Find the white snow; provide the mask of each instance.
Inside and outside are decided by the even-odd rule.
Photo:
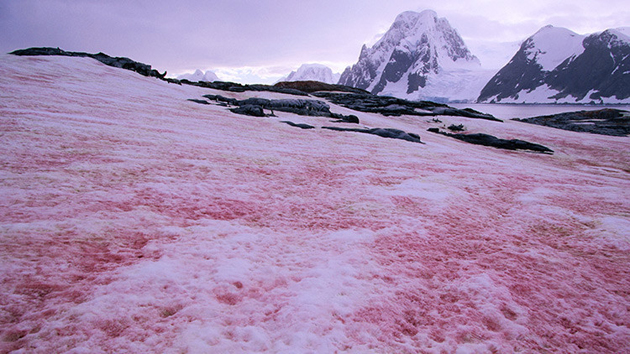
[[[534,48],[528,51],[528,58],[535,61],[542,66],[542,70],[547,71],[551,71],[568,58],[574,58],[580,55],[584,50],[582,43],[586,36],[580,35],[565,28],[549,26],[541,28],[537,33],[530,37],[534,44]]]
[[[208,82],[219,81],[219,79],[216,74],[212,71],[208,69],[204,74],[204,72],[198,69],[193,73],[188,73],[177,76],[178,79],[186,79],[190,81],[195,82],[203,81]]]
[[[235,115],[223,107],[186,101],[210,93],[239,98],[258,96],[283,99],[289,96],[266,92],[234,93],[173,84],[104,65],[89,58],[49,57],[20,57],[0,55],[0,133],[0,265],[0,352],[7,353],[257,353],[448,353],[577,352],[618,353],[626,351],[630,338],[628,237],[630,225],[629,138],[583,134],[510,121],[502,123],[456,117],[439,117],[443,125],[464,124],[470,133],[481,132],[540,143],[557,151],[554,155],[498,150],[424,132],[437,124],[418,117],[391,117],[357,112],[330,104],[333,112],[358,115],[362,126],[394,128],[421,134],[425,145],[363,134],[316,129],[305,131],[278,122],[288,120],[316,125],[335,125],[326,118],[277,113],[279,117],[257,118]]]
[[[296,71],[292,71],[288,76],[278,80],[278,82],[287,81],[317,81],[326,83],[331,84],[335,84],[339,81],[340,74],[331,72],[333,70],[324,65],[320,64],[303,64]]]

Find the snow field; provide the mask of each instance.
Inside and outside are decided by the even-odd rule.
[[[299,353],[493,353],[540,352],[571,353],[624,353],[630,340],[628,304],[629,222],[628,139],[575,133],[516,122],[501,123],[441,116],[444,125],[463,123],[471,131],[541,143],[557,151],[551,156],[470,145],[424,131],[435,124],[418,117],[387,117],[353,112],[331,104],[333,112],[358,115],[363,126],[395,128],[420,133],[425,145],[367,135],[317,129],[305,131],[277,122],[284,119],[321,126],[334,124],[323,118],[278,113],[279,118],[253,118],[235,115],[222,108],[185,101],[215,91],[168,84],[86,59],[2,56],[0,60],[2,163],[0,183],[0,292],[0,352],[30,352]],[[241,99],[253,93],[216,93]],[[278,94],[256,93],[270,99]]]

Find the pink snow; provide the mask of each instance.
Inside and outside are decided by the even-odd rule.
[[[444,116],[445,125],[463,123],[469,130],[532,141],[553,148],[555,155],[508,151],[473,145],[423,131],[434,125],[421,118],[360,114],[332,105],[333,112],[358,115],[364,126],[389,127],[422,134],[424,145],[363,134],[343,133],[320,129],[304,131],[278,122],[286,119],[320,126],[333,124],[324,118],[280,114],[280,118],[252,118],[233,114],[222,107],[201,105],[186,100],[208,93],[243,98],[256,93],[230,93],[168,83],[104,65],[88,58],[0,56],[0,267],[0,352],[31,353],[258,353],[630,353],[630,139],[576,133],[510,121],[500,123]],[[284,97],[278,94],[257,93],[264,97]]]

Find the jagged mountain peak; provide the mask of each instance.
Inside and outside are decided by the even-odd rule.
[[[460,36],[451,26],[447,19],[443,18],[439,18],[436,12],[432,10],[426,10],[421,12],[407,11],[398,15],[390,28],[386,33],[370,50],[362,50],[362,54],[373,54],[377,51],[386,54],[394,48],[403,48],[411,51],[428,44],[433,46],[438,60],[438,64],[447,65],[449,61],[455,61],[462,59],[479,62],[468,50]]]
[[[566,59],[572,57],[576,57],[582,53],[584,48],[582,43],[585,37],[565,28],[548,25],[539,30],[533,35],[523,42],[521,49],[525,54],[528,60],[536,63],[541,66],[543,71],[551,71]]]
[[[339,84],[361,88],[376,94],[384,94],[416,99],[435,99],[439,97],[448,99],[453,93],[449,87],[465,87],[459,84],[438,86],[441,80],[436,76],[455,70],[478,70],[481,66],[479,60],[469,51],[461,37],[445,18],[439,18],[434,10],[426,10],[421,12],[407,11],[399,14],[387,32],[371,47],[363,46],[357,63],[345,70],[340,79]],[[434,85],[431,89],[425,87]]]
[[[610,45],[610,47],[615,46],[627,46],[630,42],[630,28],[620,28],[616,29],[608,29],[600,33],[596,33],[588,37],[593,38],[600,42],[604,42]],[[590,43],[590,41],[587,41],[583,44],[587,47]]]

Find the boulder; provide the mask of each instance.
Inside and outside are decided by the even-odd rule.
[[[314,126],[302,123],[296,123],[289,121],[281,121],[281,123],[284,123],[294,127],[297,127],[303,129],[312,129],[316,128]]]
[[[244,115],[260,117],[265,117],[265,115],[262,107],[254,105],[243,105],[238,107],[230,109],[231,112]]]
[[[440,132],[438,128],[429,128],[428,131],[451,137],[459,140],[473,144],[493,147],[502,149],[513,150],[529,150],[531,151],[549,154],[553,154],[554,151],[542,145],[529,142],[517,139],[503,139],[487,134],[482,133],[466,134],[455,134],[443,132]]]
[[[327,127],[323,127],[323,129],[338,131],[346,131],[363,133],[375,135],[386,138],[399,139],[412,142],[425,144],[420,139],[419,135],[413,133],[409,133],[401,130],[390,128],[375,128],[367,129],[353,128],[331,127]]]
[[[208,105],[211,103],[205,100],[193,99],[188,99],[188,101],[194,102],[199,104]]]

